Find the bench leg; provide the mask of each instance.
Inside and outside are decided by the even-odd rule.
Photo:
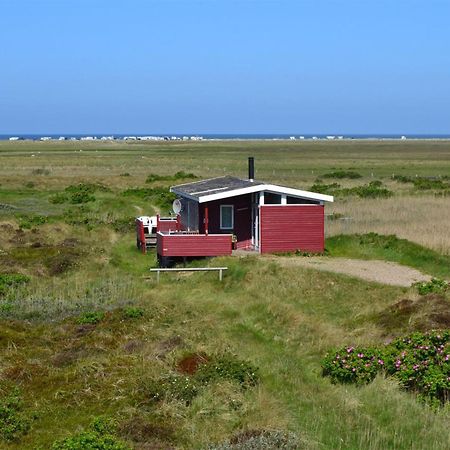
[[[159,284],[160,280],[160,272],[158,269],[157,274],[157,284]]]
[[[221,270],[219,270],[219,280],[222,281],[223,279],[223,271]]]

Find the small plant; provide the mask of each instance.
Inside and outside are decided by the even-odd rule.
[[[213,358],[205,364],[200,366],[196,373],[196,377],[201,383],[206,384],[221,380],[235,381],[243,387],[255,386],[259,381],[259,370],[250,363],[249,362],[240,360],[232,355],[222,355]]]
[[[19,219],[19,227],[22,229],[30,229],[37,226],[42,225],[48,222],[48,218],[44,216],[38,215],[34,215],[32,216],[21,216],[17,219]]]
[[[11,391],[6,393],[6,395],[0,390],[0,415],[0,438],[5,441],[14,441],[19,439],[23,434],[27,433],[30,427],[30,421],[22,414],[23,404],[20,394],[20,391],[16,388]]]
[[[442,294],[446,292],[450,288],[450,284],[444,280],[435,278],[433,278],[427,282],[420,282],[413,284],[413,287],[416,287],[420,295],[425,295],[434,293],[437,294]]]
[[[131,175],[130,173],[126,172],[122,173],[118,176],[125,177],[130,177]]]
[[[197,395],[201,387],[195,379],[189,376],[173,375],[172,375],[147,382],[144,388],[147,394],[151,400],[156,402],[164,400],[179,400],[184,401],[188,406]]]
[[[93,311],[95,312],[88,312],[84,314],[77,319],[77,323],[81,325],[90,324],[96,324],[100,322],[104,319],[105,315],[103,312],[97,311]]]
[[[49,198],[49,202],[53,204],[61,204],[66,203],[69,201],[69,197],[67,194],[63,193],[58,193],[50,197]]]
[[[30,281],[30,277],[20,274],[0,274],[0,297],[6,294],[9,289],[13,288],[22,284],[28,283]]]
[[[30,189],[35,187],[35,183],[30,181],[24,184],[26,185],[23,185],[27,188],[31,188]]]
[[[135,319],[140,318],[144,316],[144,312],[142,309],[134,307],[129,307],[125,309],[124,308],[123,314],[124,318],[129,319]]]
[[[90,202],[92,202],[96,200],[95,196],[87,192],[81,191],[77,192],[75,192],[71,194],[70,198],[70,202],[73,204],[80,204]]]
[[[101,418],[95,418],[88,430],[74,435],[70,437],[55,442],[52,446],[52,450],[130,450],[130,447],[116,437],[116,424],[114,420]]]

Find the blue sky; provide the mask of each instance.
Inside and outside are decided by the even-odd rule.
[[[444,134],[450,132],[450,1],[444,0],[64,0],[0,0],[0,133],[355,133]]]

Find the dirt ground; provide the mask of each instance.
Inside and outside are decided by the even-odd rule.
[[[378,260],[365,260],[342,258],[316,257],[276,257],[275,261],[281,265],[289,267],[296,266],[310,268],[325,271],[340,273],[370,281],[397,286],[408,287],[412,284],[419,281],[429,281],[431,277],[423,274],[415,269],[395,263]]]

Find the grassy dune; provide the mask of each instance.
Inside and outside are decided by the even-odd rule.
[[[182,170],[206,177],[230,173],[245,176],[247,155],[255,155],[259,178],[300,187],[313,185],[317,177],[338,169],[358,171],[362,179],[336,181],[348,187],[379,179],[395,193],[390,199],[343,198],[326,211],[352,215],[353,221],[330,220],[327,225],[329,234],[353,233],[328,239],[330,255],[395,260],[435,275],[447,276],[449,236],[439,219],[432,226],[429,219],[444,216],[450,200],[433,190],[421,192],[391,179],[392,173],[424,177],[450,174],[450,144],[445,142],[319,143],[266,142],[262,143],[50,143],[0,143],[0,148],[0,274],[13,272],[30,276],[29,282],[10,287],[0,296],[0,425],[2,401],[18,387],[22,404],[15,407],[10,423],[28,425],[12,440],[5,440],[0,426],[0,449],[48,449],[55,441],[88,429],[94,417],[105,416],[117,421],[115,436],[131,448],[202,448],[226,441],[244,431],[275,430],[294,433],[306,449],[441,449],[450,447],[449,406],[433,410],[391,381],[380,376],[368,386],[334,385],[321,374],[321,359],[329,349],[346,345],[378,345],[410,331],[440,327],[450,315],[449,298],[421,302],[415,290],[370,283],[353,278],[294,267],[281,267],[273,260],[254,258],[221,258],[207,263],[230,267],[222,284],[210,273],[162,275],[159,286],[147,271],[155,262],[155,254],[141,255],[135,248],[132,218],[143,212],[164,211],[168,204],[157,193],[124,195],[125,189],[168,187],[169,181],[144,182],[150,173],[168,176]],[[247,361],[261,376],[256,386],[243,387],[237,382],[222,376],[209,383],[196,385],[196,395],[189,401],[168,393],[156,402],[151,394],[167,377],[182,376],[197,384],[196,377],[179,373],[179,361],[192,353],[214,359],[227,355],[237,361]],[[81,183],[99,184],[87,203],[74,203],[66,188]],[[352,234],[369,232],[396,234],[410,241],[381,237],[376,245]],[[413,313],[398,308],[406,298],[416,302]],[[410,219],[396,218],[396,201]],[[54,197],[63,194],[68,197],[59,204]]]

